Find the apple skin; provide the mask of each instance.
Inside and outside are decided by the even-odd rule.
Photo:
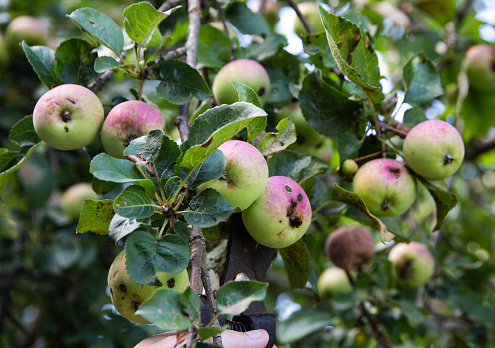
[[[150,324],[147,320],[140,316],[135,314],[141,303],[150,298],[154,291],[160,288],[167,288],[182,292],[189,286],[189,278],[187,269],[178,274],[170,274],[163,272],[157,273],[157,277],[163,286],[143,285],[139,284],[132,280],[126,270],[125,260],[126,260],[125,250],[122,250],[117,256],[110,267],[108,275],[108,282],[109,290],[114,307],[122,316],[131,321],[143,324]]]
[[[0,34],[0,71],[2,71],[9,65],[10,61],[10,54],[8,46],[5,39],[4,35]]]
[[[22,15],[11,20],[5,30],[5,37],[10,47],[19,47],[20,42],[25,41],[28,46],[45,45],[48,35],[48,26],[42,19],[26,15]]]
[[[319,7],[317,3],[308,1],[309,2],[302,2],[297,5],[299,10],[313,28],[316,34],[317,33],[325,30],[320,17]],[[296,16],[294,23],[294,32],[299,36],[308,34],[301,20]]]
[[[207,188],[211,188],[216,190],[235,207],[240,211],[244,210],[250,206],[264,191],[268,180],[268,166],[264,157],[256,147],[244,141],[232,140],[228,140],[217,148],[223,153],[226,158],[226,164],[222,178],[211,180],[200,185],[198,188],[201,191]]]
[[[388,259],[394,266],[394,270],[398,280],[403,284],[410,287],[418,287],[426,283],[432,276],[434,272],[435,264],[434,258],[426,246],[420,242],[412,241],[408,243],[399,243],[392,247],[388,255]]]
[[[74,84],[64,84],[54,88],[43,94],[36,104],[33,113],[33,122],[35,130],[42,140],[50,146],[59,150],[73,150],[81,148],[91,144],[97,137],[104,120],[104,110],[101,101],[92,91],[85,87]]]
[[[365,203],[368,208],[374,215],[387,217],[400,215],[406,211],[414,202],[416,198],[416,183],[415,179],[403,163],[393,159],[385,158],[379,158],[370,161],[361,166],[354,177],[353,184],[354,192],[358,194]]]
[[[480,44],[470,47],[466,52],[466,54],[462,64],[462,68],[468,79],[470,87],[480,91],[495,91],[495,46],[488,44]]]
[[[357,270],[370,261],[374,254],[374,239],[369,231],[359,226],[346,226],[338,228],[327,237],[325,245],[325,253],[326,255],[334,265],[348,271]]]
[[[322,272],[319,277],[317,283],[319,293],[323,298],[327,298],[333,295],[349,293],[353,291],[353,288],[345,271],[338,267],[329,267]]]
[[[113,107],[107,116],[103,124],[100,137],[102,145],[106,153],[116,158],[124,159],[123,153],[125,149],[131,141],[142,136],[146,135],[149,131],[158,129],[165,130],[165,118],[159,109],[142,101],[134,100],[123,102]]]
[[[404,157],[407,164],[414,172],[426,179],[433,180],[442,180],[454,174],[460,167],[464,158],[465,148],[462,137],[455,127],[444,121],[440,120],[427,120],[418,124],[411,129],[404,140],[403,149]]]
[[[247,230],[256,242],[262,245],[273,248],[283,248],[291,245],[298,241],[304,234],[311,223],[312,213],[310,202],[305,192],[299,184],[290,178],[282,176],[273,176],[268,178],[266,187],[262,195],[251,204],[247,209],[242,212],[242,219]]]
[[[263,106],[266,101],[268,96],[270,85],[270,80],[267,72],[263,66],[256,61],[249,59],[237,59],[226,64],[219,70],[213,82],[212,89],[215,99],[219,105],[224,104],[231,104],[240,100],[231,83],[233,81],[245,84],[252,88],[257,95]]]
[[[96,193],[94,192],[90,183],[84,182],[76,183],[65,190],[61,197],[61,208],[63,212],[73,219],[78,219],[80,215],[82,203],[87,199],[97,200],[101,197]]]

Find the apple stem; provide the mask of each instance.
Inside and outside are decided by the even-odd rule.
[[[67,122],[71,120],[72,113],[71,112],[67,110],[64,110],[60,112],[60,116],[63,121],[63,122]]]
[[[453,163],[454,162],[454,158],[452,158],[452,156],[448,154],[446,156],[445,154],[443,161],[443,165],[448,165]]]

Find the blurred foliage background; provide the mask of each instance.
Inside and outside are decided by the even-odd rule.
[[[401,104],[404,86],[400,83],[403,67],[412,52],[423,52],[438,68],[445,94],[420,110],[429,118],[459,119],[467,151],[465,163],[459,172],[447,182],[450,190],[458,196],[459,204],[448,216],[440,232],[430,233],[434,223],[435,205],[425,190],[419,192],[420,199],[400,221],[402,232],[413,239],[428,242],[438,264],[434,279],[418,291],[408,290],[390,280],[391,271],[384,246],[377,242],[377,254],[357,277],[357,291],[320,302],[307,290],[290,291],[281,258],[275,260],[267,276],[270,285],[266,306],[278,316],[279,347],[365,347],[377,345],[373,329],[363,323],[364,312],[356,304],[367,298],[367,311],[375,316],[391,342],[402,342],[395,347],[495,347],[495,333],[495,231],[495,165],[493,96],[484,98],[469,90],[460,76],[461,62],[468,47],[477,43],[495,42],[495,10],[489,1],[447,0],[376,1],[372,0],[346,1],[333,0],[323,3],[341,15],[357,23],[372,34],[374,49],[379,52],[384,91],[388,94],[388,108],[379,112],[404,114],[404,120],[415,116]],[[60,206],[60,196],[71,184],[91,181],[89,170],[90,156],[82,150],[63,152],[41,146],[10,178],[0,205],[0,347],[131,347],[142,339],[158,331],[157,327],[132,324],[112,310],[106,284],[108,269],[118,250],[110,238],[75,234],[77,221],[64,214]],[[4,32],[10,20],[21,15],[30,15],[41,18],[49,24],[49,46],[54,48],[65,38],[82,36],[80,30],[67,18],[67,14],[80,7],[93,7],[106,14],[122,25],[122,11],[132,0],[2,0],[0,4],[0,34]],[[46,91],[20,49],[9,48],[7,60],[1,64],[0,95],[0,141],[2,147],[9,147],[8,131],[20,118],[31,113],[38,98]],[[290,80],[297,79],[301,70],[308,69],[303,63],[319,65],[311,51],[292,31],[293,12],[283,0],[273,4],[282,19],[273,29],[286,36],[288,43],[286,50],[298,58],[284,55],[282,76]],[[316,222],[304,238],[311,252],[314,277],[330,265],[321,246],[337,222],[328,217]],[[132,99],[133,84],[117,73],[99,95],[108,108],[117,95]],[[187,11],[178,11],[160,26],[160,31],[169,33],[177,44],[184,43],[187,26]],[[171,135],[176,108],[156,98],[152,89],[147,98],[159,106],[167,117]],[[342,179],[334,172],[314,179],[313,185],[320,187]],[[280,105],[273,100],[266,107],[272,116]],[[204,11],[203,20],[215,20],[215,12]],[[326,322],[330,317],[333,326],[319,327],[318,322]],[[329,162],[335,170],[339,160],[334,156]],[[313,201],[323,200],[326,193],[324,189]],[[214,1],[203,1],[204,7],[213,6]],[[247,38],[234,37],[237,45]],[[163,2],[150,1],[157,9]],[[403,107],[394,111],[397,104]]]

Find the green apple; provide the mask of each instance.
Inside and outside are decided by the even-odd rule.
[[[463,139],[455,127],[444,121],[440,120],[427,120],[418,124],[411,129],[404,140],[403,147],[404,158],[408,166],[417,174],[427,179],[434,180],[442,180],[454,174],[460,167],[464,158],[465,150]]]
[[[246,142],[237,140],[228,140],[217,148],[226,156],[226,164],[223,175],[218,179],[211,180],[198,186],[199,191],[209,188],[215,189],[239,211],[245,210],[264,192],[268,179],[268,166],[264,157],[256,147]]]
[[[270,85],[270,80],[267,72],[263,66],[256,61],[249,59],[238,59],[228,63],[219,70],[213,82],[212,89],[215,99],[219,105],[224,104],[231,104],[240,100],[232,85],[231,81],[242,83],[251,87],[258,96],[263,105],[266,101],[269,93]]]
[[[122,250],[114,260],[109,270],[108,277],[108,284],[112,302],[116,310],[124,317],[133,322],[144,324],[150,323],[142,317],[135,314],[141,303],[150,298],[154,291],[160,288],[167,288],[182,292],[189,286],[189,278],[187,269],[178,274],[171,274],[163,272],[158,273],[157,278],[163,286],[143,285],[139,284],[132,280],[126,269],[126,259],[125,250]]]
[[[11,20],[5,30],[5,35],[9,46],[18,49],[19,45],[22,41],[25,41],[27,45],[31,46],[38,45],[45,45],[48,35],[48,26],[42,19],[26,15],[22,15]]]
[[[100,137],[102,145],[106,153],[116,158],[124,159],[123,153],[125,149],[131,141],[142,136],[146,135],[149,131],[158,129],[165,130],[165,118],[159,109],[154,106],[138,100],[132,100],[123,102],[113,107],[107,116],[103,124]]]
[[[96,193],[94,192],[90,183],[84,182],[76,183],[65,190],[61,197],[61,208],[63,212],[73,219],[78,219],[80,215],[82,203],[87,199],[97,200],[101,197]]]
[[[466,51],[466,54],[462,64],[462,68],[466,75],[469,82],[470,87],[480,91],[495,91],[495,46],[488,44],[479,44],[471,47]]]
[[[350,178],[354,177],[359,168],[356,162],[357,161],[355,161],[351,159],[346,159],[343,163],[341,169],[342,174],[347,177]]]
[[[434,258],[426,246],[419,242],[413,241],[408,243],[399,243],[393,246],[388,255],[388,259],[394,266],[395,275],[400,282],[411,287],[418,287],[426,283],[432,276],[434,272],[435,264]]]
[[[415,179],[406,167],[404,163],[393,159],[385,158],[379,158],[370,161],[361,166],[354,177],[353,184],[354,192],[358,194],[372,213],[378,216],[397,216],[405,212],[414,202],[416,198],[416,183]]]
[[[325,251],[326,255],[334,265],[348,271],[360,269],[364,264],[368,263],[374,254],[374,240],[371,234],[367,229],[357,226],[347,226],[338,228],[327,237],[325,245]]]
[[[64,84],[54,88],[43,94],[36,104],[33,113],[33,122],[35,130],[41,139],[46,143],[52,147],[61,150],[75,150],[90,145],[97,137],[104,120],[104,110],[101,101],[92,91],[85,87],[74,84]]]
[[[273,248],[284,248],[298,241],[304,234],[311,223],[312,213],[310,202],[305,192],[299,184],[290,178],[283,176],[273,176],[268,178],[266,187],[262,195],[257,199],[247,209],[242,212],[242,219],[247,230],[256,242],[262,245]]]
[[[313,28],[316,33],[324,31],[324,27],[321,20],[320,16],[319,7],[317,3],[308,1],[306,2],[302,2],[297,5],[299,10]],[[298,35],[306,35],[308,34],[301,20],[296,16],[294,23],[294,32]]]
[[[319,293],[324,299],[333,295],[349,293],[353,291],[353,287],[346,273],[346,271],[338,267],[330,267],[325,269],[318,278],[317,285]]]

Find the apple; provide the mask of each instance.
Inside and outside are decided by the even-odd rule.
[[[364,264],[368,263],[374,254],[374,240],[370,232],[364,228],[357,226],[345,226],[337,229],[327,237],[325,245],[325,253],[326,255],[334,265],[348,271],[360,269]]]
[[[262,105],[266,102],[270,86],[270,80],[267,72],[263,66],[256,61],[249,59],[237,59],[226,64],[219,70],[213,82],[212,89],[215,99],[219,105],[224,104],[231,104],[240,100],[231,83],[233,81],[245,84],[252,88],[258,96]]]
[[[273,248],[283,248],[291,245],[299,240],[304,234],[311,223],[312,213],[310,202],[305,192],[299,184],[290,178],[283,176],[273,176],[268,178],[268,182],[262,195],[258,198],[246,209],[242,213],[243,222],[247,230],[256,242],[262,245]]]
[[[414,287],[418,287],[426,283],[432,276],[434,272],[435,264],[434,258],[426,246],[420,242],[412,241],[408,243],[399,243],[393,246],[388,255],[388,260],[393,264],[396,277],[402,283],[407,286]]]
[[[465,150],[463,139],[455,127],[444,121],[440,120],[427,120],[418,124],[411,129],[404,140],[403,147],[404,158],[408,166],[416,173],[426,179],[435,180],[442,180],[454,174],[460,167],[464,158]]]
[[[18,47],[21,42],[25,41],[27,45],[31,46],[38,45],[45,45],[48,35],[48,26],[42,19],[26,15],[22,15],[11,20],[5,30],[6,39],[10,47]]]
[[[338,267],[329,267],[322,272],[318,279],[317,284],[318,290],[320,295],[324,298],[330,297],[332,295],[349,293],[353,291],[353,287],[346,273],[346,271]]]
[[[33,113],[33,122],[35,130],[41,139],[51,147],[61,150],[75,150],[90,145],[97,137],[104,119],[104,110],[101,101],[92,91],[85,87],[74,84],[66,84],[55,87],[47,92],[37,101]]]
[[[308,22],[313,28],[316,33],[321,32],[325,30],[320,17],[319,7],[317,3],[308,1],[304,2],[298,4],[297,6],[302,15],[305,17]],[[294,32],[298,35],[306,35],[308,34],[301,20],[296,16],[294,23]]]
[[[218,179],[211,180],[198,186],[198,189],[201,191],[207,188],[212,188],[216,190],[235,207],[240,211],[244,210],[250,206],[264,191],[268,180],[268,166],[264,157],[256,147],[246,142],[237,140],[228,140],[217,148],[223,153],[226,158],[226,164],[223,175]]]
[[[78,219],[80,215],[82,203],[87,199],[99,200],[100,196],[94,192],[90,183],[84,182],[76,183],[65,190],[61,197],[61,208],[63,212],[73,219]]]
[[[353,184],[354,192],[358,194],[372,213],[378,216],[397,216],[405,212],[414,202],[416,198],[416,183],[415,179],[403,163],[394,159],[386,158],[379,158],[370,161],[361,166],[354,177]]]
[[[105,152],[114,157],[122,159],[124,158],[123,152],[133,139],[146,135],[149,131],[158,129],[165,130],[165,118],[159,109],[151,105],[141,101],[135,100],[123,102],[113,107],[107,116],[101,129],[101,142]]]
[[[343,175],[349,178],[351,178],[355,175],[359,168],[355,160],[350,159],[346,159],[343,163],[341,169]]]
[[[163,272],[158,272],[157,277],[162,286],[144,285],[139,284],[132,280],[127,272],[125,262],[126,259],[125,250],[122,250],[114,260],[109,270],[108,277],[108,284],[112,302],[116,310],[124,317],[133,322],[144,324],[150,323],[142,317],[135,314],[141,303],[150,298],[154,291],[160,288],[167,288],[182,292],[189,286],[189,278],[187,269],[178,274],[171,274]]]
[[[466,51],[466,54],[462,64],[462,68],[466,75],[469,82],[470,87],[482,91],[495,91],[495,46],[488,44],[479,44],[471,47]]]

